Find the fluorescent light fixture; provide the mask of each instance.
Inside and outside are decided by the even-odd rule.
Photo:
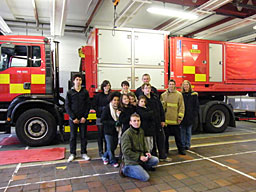
[[[195,14],[183,11],[176,10],[172,9],[164,8],[150,7],[152,8],[148,8],[147,11],[151,13],[165,16],[175,17],[184,19],[193,20],[197,19],[199,17]]]
[[[12,33],[11,29],[9,27],[0,15],[0,29],[5,33]]]

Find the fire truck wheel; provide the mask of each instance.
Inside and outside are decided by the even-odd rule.
[[[51,114],[45,110],[41,109],[31,109],[21,114],[16,123],[16,133],[20,141],[25,144],[29,146],[37,146],[48,145],[52,141],[55,136],[57,128],[55,119],[54,118]]]
[[[227,127],[228,123],[230,119],[229,113],[226,107],[221,105],[214,105],[208,110],[206,118],[206,122],[204,128],[204,129],[206,132],[215,133],[219,133],[224,132]]]

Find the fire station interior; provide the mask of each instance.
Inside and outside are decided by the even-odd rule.
[[[37,191],[43,192],[50,191],[95,192],[99,191],[156,192],[160,191],[167,192],[256,192],[256,186],[256,74],[256,0],[44,0],[0,0],[0,159],[0,192]],[[184,79],[189,80],[198,95],[200,106],[200,111],[193,123],[191,146],[185,151],[185,155],[179,153],[173,135],[169,137],[168,161],[160,161],[149,173],[150,179],[146,182],[120,175],[120,169],[103,163],[98,150],[96,118],[95,110],[91,108],[87,121],[87,154],[92,160],[82,160],[79,135],[77,139],[77,156],[72,162],[68,162],[70,151],[69,139],[70,129],[64,107],[64,100],[68,91],[73,85],[72,76],[78,72],[83,75],[83,86],[88,90],[91,101],[100,89],[100,85],[103,80],[109,80],[113,90],[121,91],[121,81],[128,80],[132,92],[142,85],[142,75],[148,73],[151,77],[150,83],[158,89],[161,95],[168,87],[168,80],[175,78],[178,92]],[[115,151],[115,157],[119,159],[120,145]],[[41,142],[47,136],[47,142]],[[56,106],[52,110],[49,106]]]

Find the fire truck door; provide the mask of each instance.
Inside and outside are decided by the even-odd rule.
[[[42,46],[38,46],[34,45],[33,46],[29,46],[29,53],[28,55],[29,65],[31,73],[31,93],[46,93],[46,79],[45,75],[46,71],[44,61],[45,63],[45,60],[42,53],[43,53]],[[42,58],[41,56],[42,54]]]
[[[194,41],[184,40],[182,42],[182,54],[183,74],[183,80],[188,80],[191,82],[206,82],[207,80],[207,65],[206,48],[206,44],[202,42],[198,41]]]
[[[222,52],[223,54],[222,48],[222,44],[209,44],[209,81],[212,82],[222,82],[223,64],[223,57]]]
[[[31,92],[30,87],[31,89],[31,84],[30,69],[28,66],[28,62],[27,55],[28,51],[27,46],[19,45],[15,45],[17,46],[9,47],[1,47],[1,61],[0,82],[1,94],[0,101],[10,101],[17,96],[21,94],[26,94]]]

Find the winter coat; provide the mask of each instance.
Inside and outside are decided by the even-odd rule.
[[[113,136],[117,136],[118,134],[117,130],[116,129],[116,125],[117,121],[115,121],[111,115],[110,108],[108,104],[104,109],[101,116],[101,122],[103,123],[104,129],[104,134]]]
[[[189,125],[193,124],[193,123],[195,119],[198,115],[199,111],[199,107],[198,94],[197,92],[184,92],[186,93],[182,93],[184,101],[185,107],[185,114],[183,119],[181,123],[183,125]]]
[[[179,124],[178,120],[182,121],[182,120],[184,116],[185,109],[184,104],[183,97],[181,93],[179,91],[175,90],[172,92],[171,93],[168,89],[161,95],[160,99],[162,103],[165,113],[165,123],[169,125],[177,125]]]
[[[102,113],[102,112],[106,106],[108,103],[109,105],[108,97],[110,93],[108,94],[103,93],[105,92],[101,92],[99,93],[94,96],[93,103],[93,109],[95,109],[97,118],[100,118]]]
[[[151,93],[151,97],[150,98],[146,97],[147,101],[147,105],[146,106],[153,110],[153,114],[155,126],[155,128],[160,130],[162,126],[161,127],[161,122],[165,122],[165,116],[164,112],[163,107],[159,99],[155,94]]]
[[[82,117],[87,118],[89,113],[90,107],[89,93],[88,92],[85,88],[82,87],[80,91],[78,92],[73,88],[70,89],[67,93],[67,95],[65,101],[65,108],[71,120],[78,119],[80,120]]]
[[[137,106],[136,111],[140,116],[141,122],[141,127],[144,131],[145,136],[154,136],[155,134],[155,128],[154,117],[154,113],[152,109],[148,108]]]
[[[140,156],[142,156],[149,152],[145,144],[144,137],[144,132],[142,128],[138,128],[138,130],[135,130],[135,128],[131,128],[131,127],[122,135],[121,140],[121,146],[124,159],[125,165],[138,165],[140,161]]]
[[[132,105],[128,105],[128,107],[124,107],[120,109],[121,111],[119,118],[119,121],[122,125],[122,133],[124,133],[130,126],[129,121],[130,123],[130,116],[136,111],[136,107]]]

